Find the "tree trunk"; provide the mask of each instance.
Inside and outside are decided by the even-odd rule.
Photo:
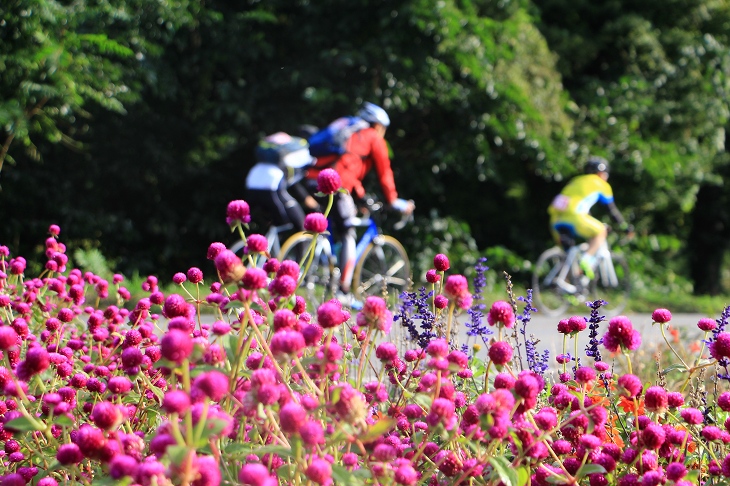
[[[729,215],[727,188],[715,185],[702,185],[698,193],[697,200],[692,216],[692,227],[689,237],[688,243],[690,270],[690,276],[693,281],[695,294],[702,294],[717,295],[723,292],[721,277],[721,271],[725,253],[729,246],[730,228],[730,213]]]

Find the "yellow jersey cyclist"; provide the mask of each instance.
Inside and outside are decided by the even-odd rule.
[[[606,159],[598,156],[590,156],[587,162],[584,175],[577,176],[570,180],[561,193],[554,198],[548,210],[550,217],[551,231],[556,242],[560,243],[560,233],[567,233],[571,236],[585,239],[590,245],[581,259],[580,266],[587,277],[591,279],[595,276],[596,253],[606,240],[607,232],[606,226],[600,221],[589,214],[591,207],[597,203],[601,203],[607,206],[612,217],[618,224],[621,230],[632,231],[615,204],[612,189],[607,180],[609,176],[609,165]]]

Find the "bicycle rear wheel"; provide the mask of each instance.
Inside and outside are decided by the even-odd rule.
[[[333,283],[334,263],[330,244],[326,237],[318,234],[311,265],[300,286],[304,291],[311,311],[315,311],[320,304],[333,296]],[[306,232],[298,232],[287,239],[282,246],[279,256],[279,260],[293,260],[299,263],[303,272],[306,265],[305,257],[312,243],[313,234]]]
[[[390,236],[381,235],[368,245],[357,263],[354,272],[352,289],[357,299],[363,301],[370,295],[384,296],[389,303],[395,303],[402,292],[407,289],[411,275],[410,263],[406,251],[398,240]]]
[[[619,314],[627,305],[631,288],[629,267],[624,257],[615,253],[611,252],[611,262],[601,262],[597,267],[596,272],[596,276],[590,284],[589,289],[590,300],[602,299],[608,303],[604,306],[600,308],[608,316],[614,316]]]
[[[537,309],[548,316],[556,316],[564,314],[570,306],[566,292],[556,284],[556,279],[558,274],[564,263],[566,255],[564,251],[558,247],[553,247],[542,253],[535,264],[533,271],[532,280],[533,295]]]

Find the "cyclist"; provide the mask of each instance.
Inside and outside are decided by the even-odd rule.
[[[560,245],[560,232],[567,233],[571,236],[582,238],[588,241],[589,247],[581,259],[580,266],[586,276],[591,279],[595,276],[596,253],[600,247],[606,240],[607,230],[604,224],[589,214],[591,207],[598,202],[607,205],[610,213],[621,229],[630,231],[630,227],[626,222],[615,204],[611,186],[607,182],[609,175],[609,165],[606,159],[598,156],[590,156],[585,167],[585,174],[573,178],[553,200],[548,210],[551,219],[550,223],[553,236]]]
[[[316,210],[319,206],[317,202],[307,191],[301,182],[303,178],[303,170],[315,161],[309,152],[307,142],[304,138],[293,137],[283,131],[268,136],[260,141],[255,152],[257,162],[249,171],[246,178],[246,190],[249,203],[258,206],[266,213],[273,224],[279,226],[291,223],[296,231],[303,230],[304,212],[297,198],[310,210]],[[290,188],[296,194],[297,200],[289,192]]]
[[[347,221],[357,215],[357,208],[352,196],[361,199],[365,196],[363,181],[368,172],[374,167],[376,171],[386,202],[403,214],[411,214],[415,208],[414,202],[398,198],[386,142],[384,138],[386,131],[390,124],[390,118],[384,109],[366,101],[356,115],[370,125],[353,133],[345,144],[345,153],[324,156],[317,159],[316,168],[321,169],[332,166],[341,177],[343,187],[349,194],[337,193],[335,204],[331,213],[331,230],[335,240],[342,243],[340,258],[341,265],[340,300],[347,300],[351,295],[351,286],[355,263],[356,234],[354,228],[348,225]],[[315,168],[308,176],[315,179],[318,172]]]

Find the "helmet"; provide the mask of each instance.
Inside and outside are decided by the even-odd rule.
[[[311,163],[312,158],[308,149],[308,144],[305,139],[298,137],[293,137],[286,133],[282,132],[278,132],[268,136],[259,142],[256,148],[256,158],[258,162],[265,162],[277,164],[282,163],[290,167],[299,168]]]
[[[378,123],[387,128],[390,124],[390,120],[388,115],[384,109],[372,103],[365,102],[357,115],[364,120],[370,123]]]
[[[590,174],[595,174],[601,172],[609,172],[609,165],[608,161],[604,158],[599,156],[590,156],[585,166],[585,173]]]

